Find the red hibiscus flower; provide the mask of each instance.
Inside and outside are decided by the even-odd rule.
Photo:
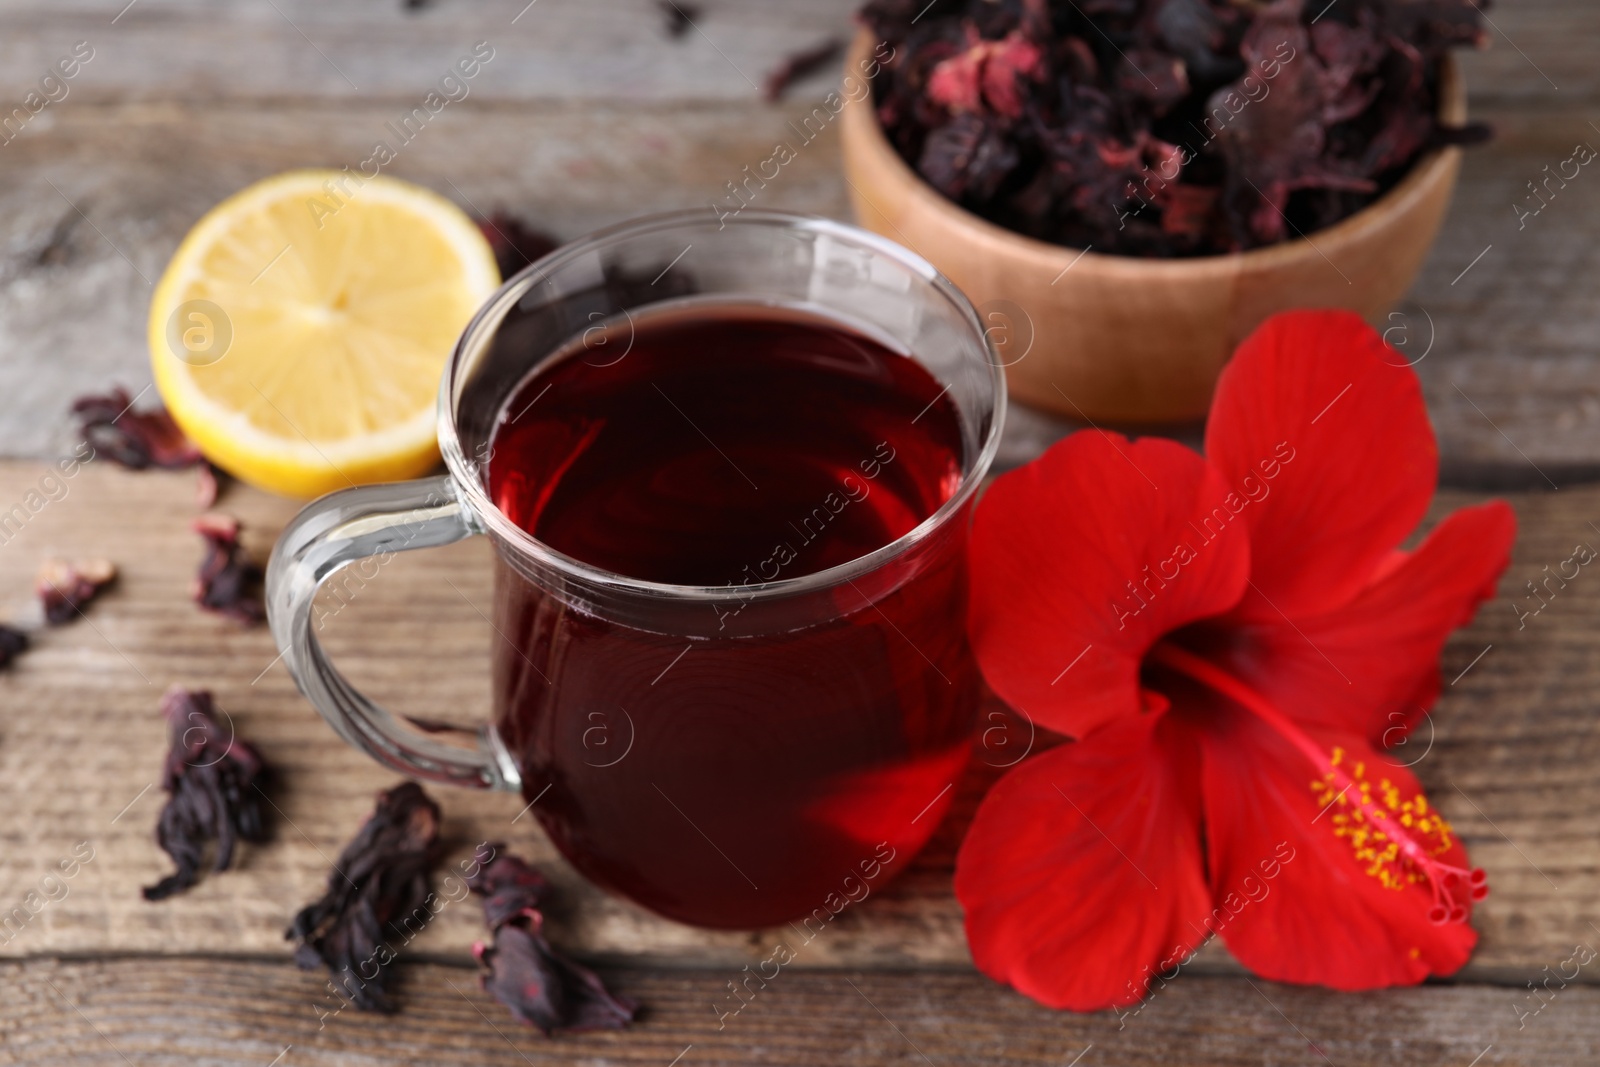
[[[1085,1011],[1133,1003],[1215,932],[1244,966],[1267,978],[1353,990],[1414,983],[1461,968],[1477,939],[1467,920],[1488,887],[1408,769],[1380,751],[1402,738],[1439,696],[1441,646],[1493,591],[1515,536],[1514,514],[1500,501],[1451,513],[1411,552],[1396,548],[1424,516],[1437,480],[1437,450],[1415,375],[1369,326],[1349,312],[1303,312],[1276,316],[1243,344],[1220,378],[1202,456],[1171,441],[1081,431],[992,485],[976,512],[972,541],[971,637],[985,678],[1006,702],[1046,729],[1078,739],[1033,756],[1002,779],[985,798],[959,854],[955,881],[975,962],[985,973],[1048,1005]]]

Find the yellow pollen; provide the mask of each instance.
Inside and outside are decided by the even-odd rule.
[[[1366,778],[1364,762],[1357,761],[1352,771],[1347,771],[1351,784],[1345,788],[1335,784],[1337,775],[1331,771],[1310,784],[1319,809],[1329,810],[1335,836],[1346,841],[1366,874],[1388,889],[1401,890],[1427,879],[1427,875],[1402,857],[1399,843],[1382,828],[1391,817],[1405,829],[1405,835],[1436,857],[1450,850],[1453,845],[1452,829],[1443,817],[1433,811],[1421,792],[1405,798],[1397,785],[1386,777],[1374,784]],[[1343,766],[1345,752],[1335,746],[1328,761],[1334,768]]]

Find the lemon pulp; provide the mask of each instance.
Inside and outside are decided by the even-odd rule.
[[[155,383],[176,422],[214,463],[243,480],[286,496],[307,497],[350,485],[415,477],[437,463],[433,405],[441,373],[459,332],[500,281],[491,249],[475,224],[455,205],[426,189],[387,177],[358,180],[345,171],[294,171],[252,185],[212,209],[186,237],[155,290],[148,326]]]

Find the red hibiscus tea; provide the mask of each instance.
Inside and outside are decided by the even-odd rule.
[[[523,770],[524,795],[562,852],[587,876],[675,919],[708,926],[751,927],[833,911],[879,887],[935,830],[969,750],[979,683],[965,640],[964,514],[881,565],[861,560],[916,529],[961,488],[964,454],[959,413],[944,387],[915,360],[841,323],[811,313],[752,304],[660,306],[594,332],[538,367],[505,401],[492,440],[486,480],[496,507],[544,545],[599,571],[663,585],[659,610],[623,623],[603,605],[556,595],[501,557],[494,624],[517,654],[496,654],[497,729]],[[773,582],[794,584],[793,596],[752,595]]]
[[[966,539],[972,501],[999,447],[1006,388],[992,338],[963,294],[913,252],[846,224],[748,207],[735,215],[696,210],[637,219],[564,246],[506,281],[465,328],[442,376],[437,435],[447,474],[341,491],[307,505],[280,537],[267,573],[269,621],[296,684],[342,736],[388,766],[429,782],[516,789],[566,857],[592,880],[679,921],[741,929],[790,921],[811,932],[881,888],[935,832],[970,751],[980,681],[966,637]],[[314,602],[319,585],[353,562],[481,535],[492,543],[496,568],[491,667],[495,722],[476,731],[476,745],[455,744],[374,703],[341,675],[316,638]]]

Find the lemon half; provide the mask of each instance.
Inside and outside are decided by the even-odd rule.
[[[270,491],[303,498],[355,484],[417,477],[438,463],[433,405],[443,367],[462,328],[501,281],[492,251],[476,224],[454,204],[429,190],[392,178],[359,178],[346,171],[306,170],[286,173],[252,185],[214,207],[185,238],[154,290],[148,330],[155,383],[173,417],[207,457],[236,477]]]

